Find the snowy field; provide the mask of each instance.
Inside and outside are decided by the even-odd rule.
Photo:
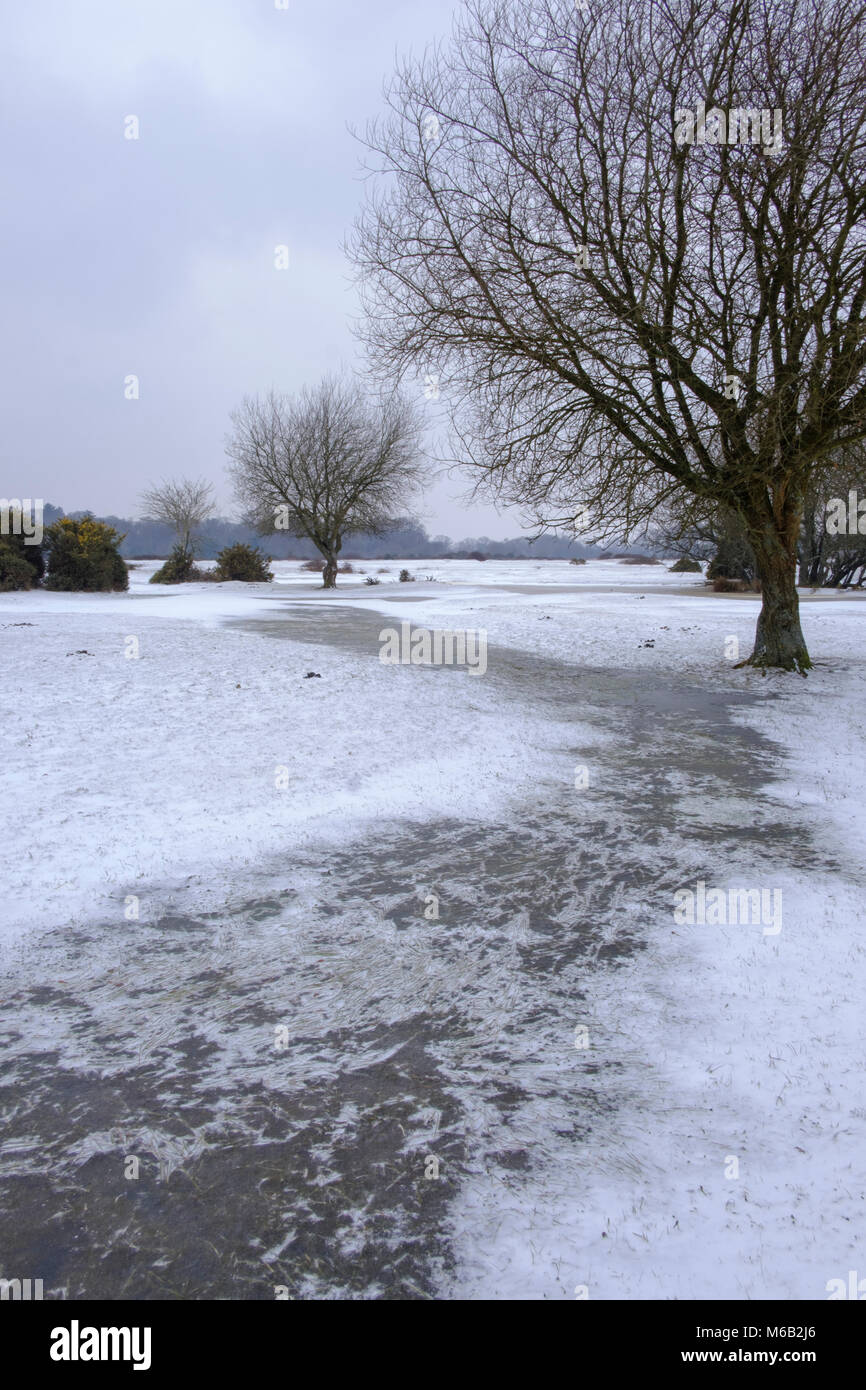
[[[614,561],[361,561],[331,594],[296,562],[277,562],[272,585],[149,586],[157,562],[138,562],[128,595],[0,594],[7,809],[0,947],[3,1051],[0,1245],[59,1297],[329,1297],[823,1299],[828,1281],[866,1270],[862,1005],[866,980],[862,814],[866,785],[862,708],[866,596],[801,593],[803,628],[817,667],[807,679],[734,668],[750,651],[759,599],[711,594],[700,577]],[[487,633],[487,672],[380,663],[379,631],[401,625]],[[700,884],[780,893],[780,921],[689,925],[675,919],[676,894]],[[140,1179],[123,1179],[128,1155],[141,1157]]]

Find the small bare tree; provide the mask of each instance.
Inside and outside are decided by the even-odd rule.
[[[246,398],[232,416],[233,430],[227,441],[231,477],[247,520],[263,535],[283,530],[312,541],[325,561],[323,587],[335,588],[339,553],[345,536],[353,532],[378,533],[386,529],[420,479],[419,420],[415,410],[400,394],[374,401],[367,398],[357,384],[329,377],[314,389],[305,388],[295,400],[273,391],[263,398]]]
[[[173,528],[185,556],[191,557],[195,551],[199,528],[213,515],[215,508],[215,498],[212,485],[202,480],[180,480],[176,482],[164,481],[144,492],[140,498],[144,519],[165,523]]]

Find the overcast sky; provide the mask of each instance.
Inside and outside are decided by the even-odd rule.
[[[348,131],[381,111],[381,88],[398,52],[420,48],[448,32],[454,0],[289,0],[286,10],[267,0],[7,0],[2,9],[0,108],[3,154],[0,236],[2,240],[2,494],[36,496],[68,508],[137,516],[140,489],[161,476],[204,475],[216,483],[223,513],[235,514],[222,453],[229,412],[242,395],[274,387],[291,391],[361,357],[348,325],[358,306],[341,245],[364,195],[359,146]],[[467,480],[458,476],[431,487],[416,509],[432,532],[500,537],[520,532],[518,517],[461,502]],[[289,270],[275,269],[274,247],[289,246]],[[139,377],[139,400],[125,399],[125,379]],[[139,139],[125,138],[129,115],[139,122]]]

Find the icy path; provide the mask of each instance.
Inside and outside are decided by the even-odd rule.
[[[500,648],[485,680],[562,728],[561,776],[527,787],[519,823],[494,824],[438,819],[420,829],[383,822],[369,838],[319,859],[306,851],[259,865],[257,893],[193,912],[181,897],[160,921],[86,925],[42,937],[22,972],[4,981],[0,1248],[6,1268],[41,1278],[56,1297],[272,1298],[280,1285],[293,1297],[569,1296],[588,1279],[586,1251],[575,1246],[584,1195],[595,1218],[589,1173],[631,1182],[636,1194],[663,1170],[666,1155],[655,1147],[656,1172],[627,1144],[636,1118],[664,1109],[655,1062],[628,1025],[656,1008],[654,1047],[663,1046],[667,1001],[641,954],[659,933],[671,934],[673,893],[700,878],[765,883],[793,868],[827,871],[802,827],[761,795],[773,769],[772,746],[729,717],[750,695],[717,694],[661,672],[584,671]],[[248,632],[347,647],[374,660],[381,615],[342,609],[318,610],[243,624]],[[652,1297],[689,1296],[661,1276]],[[590,786],[575,790],[574,766],[587,765]],[[425,671],[425,680],[467,679],[451,670]],[[575,1048],[575,1028],[588,1027],[590,1047]],[[125,1177],[129,1157],[139,1158],[139,1176]]]

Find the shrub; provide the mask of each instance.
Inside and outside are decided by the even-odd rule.
[[[724,576],[716,576],[712,581],[713,592],[730,593],[760,593],[760,582],[753,580],[749,580]]]
[[[379,567],[376,572],[379,574],[388,574],[389,570],[384,567]]]
[[[49,568],[45,584],[48,589],[67,591],[121,591],[127,589],[129,583],[127,567],[117,548],[125,537],[112,527],[87,514],[79,519],[64,517],[45,529],[45,539]]]
[[[670,568],[669,572],[674,573],[700,573],[702,568],[699,562],[687,557],[680,557]]]
[[[7,544],[9,538],[3,537],[0,541],[0,591],[28,590],[39,580],[34,569],[26,560],[16,547]]]
[[[218,582],[229,581],[252,582],[270,582],[273,578],[267,558],[259,548],[240,542],[222,549],[218,554],[215,574]]]
[[[27,544],[24,535],[11,531],[7,534],[0,536],[0,590],[29,589],[39,582],[44,575],[45,565],[41,544]]]
[[[46,562],[42,547],[43,541],[38,545],[26,543],[24,536],[12,536],[5,538],[7,542],[11,541],[14,548],[34,572],[36,582],[41,581],[44,577],[46,570]]]
[[[355,572],[352,564],[345,560],[338,568],[338,573],[345,574],[351,574]]]
[[[179,543],[172,550],[169,556],[161,567],[151,576],[150,583],[176,584],[193,581],[198,577],[199,573],[196,568],[193,555]]]
[[[311,572],[322,573],[325,567],[324,563],[321,559],[315,558],[304,561],[300,567],[302,570]]]
[[[365,584],[370,585],[376,585],[380,584],[380,580],[373,576],[367,576],[365,580]]]
[[[399,582],[403,583],[414,582],[414,576],[405,568],[399,572]]]
[[[586,564],[586,559],[574,557],[569,560],[570,565],[582,565]]]
[[[473,551],[468,553],[467,558],[472,560],[481,561],[486,561],[487,557],[485,554],[479,551]]]
[[[631,565],[657,565],[661,562],[656,558],[641,554],[627,554],[613,558],[619,558],[624,564]]]

